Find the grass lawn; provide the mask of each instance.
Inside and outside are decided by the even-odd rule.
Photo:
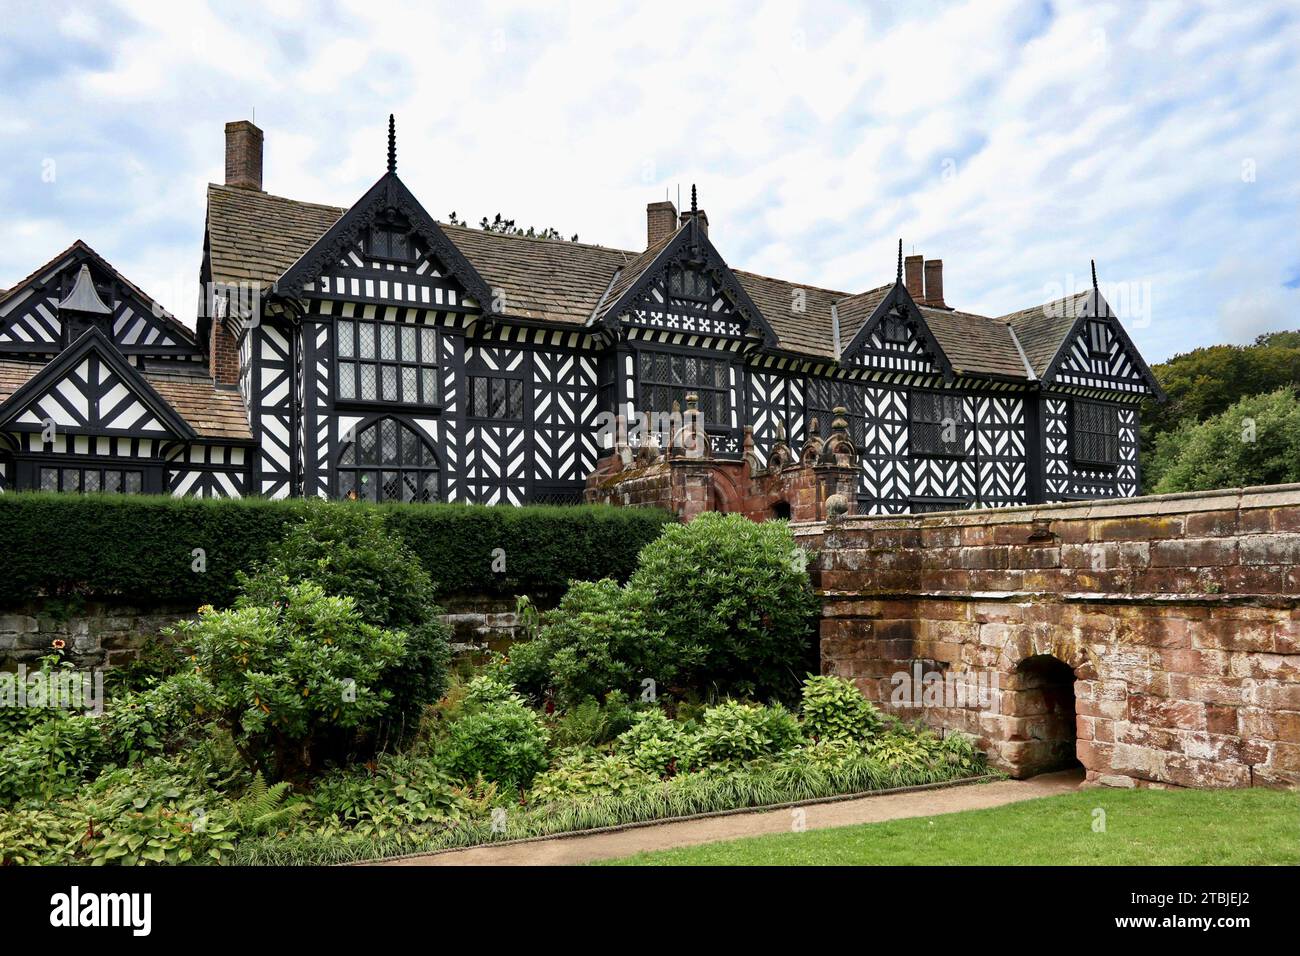
[[[619,865],[1209,865],[1300,864],[1300,793],[1260,789],[1224,791],[1091,789],[1057,797],[1041,798],[997,808],[863,825],[766,836],[639,855],[609,862]],[[1094,832],[1095,809],[1104,810],[1105,832]]]

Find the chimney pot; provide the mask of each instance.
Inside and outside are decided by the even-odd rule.
[[[263,131],[248,120],[225,123],[225,181],[227,185],[262,191],[263,145]]]
[[[675,206],[670,200],[648,203],[646,208],[647,224],[647,249],[669,236],[675,231],[677,220],[677,211]]]
[[[929,260],[924,263],[926,304],[933,307],[947,308],[943,296],[942,260]]]
[[[919,304],[924,304],[923,265],[923,255],[913,255],[905,258],[904,262],[905,270],[905,287],[910,296]]]

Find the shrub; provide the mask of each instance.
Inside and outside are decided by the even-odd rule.
[[[316,503],[297,499],[209,499],[21,492],[0,495],[0,540],[41,542],[41,547],[0,549],[0,602],[16,603],[41,595],[115,596],[152,605],[227,606],[237,594],[236,572],[254,567]],[[623,580],[632,572],[640,548],[655,537],[670,516],[661,510],[596,506],[566,507],[495,507],[455,504],[371,504],[332,502],[326,508],[374,513],[409,546],[432,575],[436,594],[559,594],[570,580],[610,576]],[[508,557],[506,573],[493,572],[493,555],[499,547]],[[203,549],[204,573],[194,573],[195,548]]]
[[[71,794],[100,770],[107,752],[100,725],[94,717],[54,710],[48,712],[46,719],[0,745],[0,806],[9,806],[25,800],[51,800]]]
[[[556,609],[548,614],[537,638],[512,646],[507,671],[516,684],[538,699],[549,689],[554,691],[556,701],[563,707],[576,706],[586,699],[603,697],[607,692],[639,690],[640,681],[648,677],[662,684],[670,679],[676,668],[661,631],[647,625],[648,610],[643,592],[623,588],[610,578],[594,582],[574,582]]]
[[[654,782],[656,778],[638,767],[624,755],[591,754],[578,751],[562,757],[555,767],[537,776],[528,794],[529,804],[541,804],[592,796],[615,797],[625,795]]]
[[[690,761],[692,767],[747,761],[784,753],[803,743],[803,738],[797,719],[779,703],[768,707],[729,700],[705,710],[700,729],[691,742]]]
[[[1245,398],[1223,412],[1196,425],[1185,426],[1165,436],[1158,450],[1164,472],[1154,490],[1157,494],[1300,481],[1300,401],[1292,389],[1285,388],[1274,392]],[[1176,443],[1178,450],[1171,452],[1169,443]]]
[[[440,766],[431,758],[384,754],[371,764],[331,771],[318,780],[309,799],[312,816],[317,822],[365,833],[390,833],[395,829],[407,828],[461,817],[463,808],[461,800]]]
[[[169,678],[158,690],[176,693],[197,715],[209,716],[231,732],[235,745],[250,767],[262,769],[270,779],[301,775],[320,767],[326,757],[337,756],[342,731],[372,735],[393,693],[379,687],[380,679],[404,654],[406,636],[364,623],[352,598],[325,595],[318,585],[308,583],[286,588],[283,607],[248,606],[219,612],[204,608],[197,621],[182,621],[174,630],[181,643],[192,649],[192,669]]]
[[[405,631],[407,638],[403,658],[384,672],[375,686],[392,694],[379,734],[400,742],[416,729],[420,712],[446,690],[450,655],[450,628],[438,618],[443,610],[434,603],[432,581],[412,551],[386,528],[381,513],[368,509],[315,502],[307,504],[303,520],[290,528],[284,539],[272,546],[266,560],[250,575],[239,574],[242,592],[238,606],[282,604],[289,584],[316,583],[326,594],[353,598],[361,618],[370,625]]]
[[[547,766],[548,735],[537,714],[516,699],[506,699],[475,707],[450,725],[446,739],[437,751],[439,763],[455,780],[471,783],[480,778],[509,789],[527,788],[536,774]]]
[[[689,757],[691,740],[691,734],[684,726],[668,718],[663,712],[656,708],[638,715],[631,727],[617,738],[617,749],[626,753],[632,765],[643,771],[662,776],[676,769],[676,765]]]
[[[679,680],[714,696],[793,698],[800,676],[811,668],[813,652],[812,627],[818,606],[804,563],[787,524],[777,521],[755,523],[741,516],[707,513],[686,524],[670,526],[642,551],[628,588],[645,594],[646,623],[666,633],[670,658],[683,662]]]
[[[807,736],[819,740],[865,740],[875,733],[883,723],[878,711],[851,682],[835,676],[810,677],[804,684],[801,710],[804,731]]]

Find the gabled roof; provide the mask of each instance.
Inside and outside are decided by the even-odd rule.
[[[430,221],[487,288],[503,292],[505,316],[567,326],[604,323],[634,297],[690,226],[690,222],[644,251],[631,251],[585,243],[504,234]],[[260,281],[269,288],[335,229],[348,209],[294,201],[244,188],[213,185],[209,187],[209,259],[214,281]],[[1053,316],[1049,307],[1041,305],[997,318],[912,303],[954,373],[1026,380],[1041,378],[1069,336],[1077,314],[1069,315],[1073,297],[1061,301],[1066,316]],[[836,361],[832,305],[839,322],[842,354],[894,289],[894,282],[858,294],[831,290],[725,267],[725,274],[734,279],[733,297],[749,306],[773,335],[766,345],[794,355]]]
[[[178,371],[146,371],[143,376],[192,428],[200,439],[221,439],[244,442],[253,440],[243,401],[237,390],[216,387],[208,376]],[[45,368],[47,362],[0,359],[0,404],[6,401],[12,394]]]
[[[206,242],[211,281],[224,284],[256,283],[267,290],[347,211],[343,208],[291,200],[243,187],[208,184]]]
[[[492,310],[493,297],[488,285],[437,223],[427,213],[394,171],[389,171],[378,180],[357,203],[333,223],[319,239],[276,280],[271,289],[278,294],[298,296],[306,284],[318,278],[324,270],[336,264],[360,239],[362,231],[385,209],[394,208],[404,216],[418,236],[428,244],[430,252],[461,285],[467,295],[476,300],[485,315]]]
[[[0,405],[0,426],[7,426],[35,400],[57,385],[63,377],[89,355],[93,353],[133,392],[138,400],[177,438],[196,438],[193,429],[134,367],[129,363],[100,329],[91,326],[81,336],[9,395]]]
[[[0,305],[22,293],[35,283],[44,283],[76,262],[90,262],[111,276],[175,334],[182,342],[192,345],[196,344],[194,331],[185,326],[140,288],[126,278],[83,240],[77,239],[72,244],[0,295]]]
[[[704,261],[732,305],[748,322],[751,330],[758,333],[766,345],[777,346],[777,335],[734,272],[727,265],[709,239],[705,230],[699,226],[699,220],[693,216],[672,234],[634,258],[615,279],[592,318],[593,323],[610,325],[632,306],[637,298],[652,284],[667,265],[688,250]]]
[[[1087,291],[1002,316],[999,320],[1012,328],[1036,376],[1041,379],[1047,371],[1049,364],[1067,339],[1082,313],[1092,292]]]
[[[576,325],[583,325],[591,318],[612,280],[636,258],[635,254],[596,245],[535,237],[494,233],[479,229],[441,224],[442,228],[491,288],[503,291],[506,314],[520,318]]]
[[[850,315],[856,321],[856,330],[848,340],[841,337],[843,356],[850,356],[865,345],[872,330],[892,310],[899,308],[911,319],[919,334],[922,343],[946,379],[952,378],[954,369],[946,350],[933,333],[930,323],[921,311],[901,281],[897,281],[891,285],[863,296],[851,297],[845,300]]]

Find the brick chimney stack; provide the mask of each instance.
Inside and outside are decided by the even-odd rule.
[[[670,201],[666,200],[647,204],[646,210],[647,220],[647,249],[669,236],[675,231],[677,222],[677,211],[675,205]]]
[[[905,258],[904,262],[905,268],[905,287],[910,296],[919,304],[924,304],[923,265],[923,255],[912,255]]]
[[[262,191],[263,151],[263,131],[248,120],[225,123],[225,184]]]
[[[940,308],[947,308],[943,298],[942,260],[929,260],[924,263],[925,283],[925,301],[928,306]]]
[[[680,215],[680,223],[683,227],[690,221],[693,215],[698,218],[703,233],[707,236],[708,232],[708,220],[707,215],[703,209],[699,209],[694,213],[684,210]]]

